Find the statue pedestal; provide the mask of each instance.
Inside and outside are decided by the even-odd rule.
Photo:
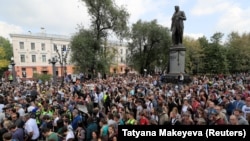
[[[185,71],[185,56],[186,48],[182,45],[178,45],[170,47],[169,58],[169,64],[170,62],[169,66],[170,68],[169,67],[169,72],[170,74],[175,73],[179,74],[180,73],[184,73]]]
[[[177,84],[178,82],[178,77],[181,72],[184,76],[184,83],[188,83],[192,81],[191,80],[188,74],[185,74],[185,56],[186,48],[182,45],[174,45],[176,46],[171,46],[169,52],[169,73],[162,77],[162,82],[169,83],[173,83]]]

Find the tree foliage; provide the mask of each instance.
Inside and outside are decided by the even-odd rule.
[[[250,68],[250,61],[249,63],[250,57],[250,33],[244,33],[241,35],[237,32],[232,32],[228,35],[228,39],[226,43],[227,51],[228,64],[230,72],[234,73],[237,72],[247,72]]]
[[[12,53],[12,48],[10,43],[9,40],[6,39],[0,36],[0,71],[1,75],[4,71],[6,71],[10,62],[9,61],[12,56],[13,52]]]
[[[44,83],[46,81],[50,81],[50,80],[52,76],[53,75],[47,74],[41,74],[35,73],[34,72],[33,77],[35,80],[40,80]]]
[[[202,69],[204,65],[201,63],[200,63],[204,55],[203,49],[199,41],[189,37],[185,37],[184,39],[184,43],[186,48],[186,54],[185,58],[186,62],[186,73],[198,73],[203,70]]]
[[[82,70],[84,71],[88,71],[92,67],[94,66],[91,65],[96,64],[98,70],[106,71],[108,68],[109,64],[111,64],[111,61],[114,55],[114,51],[110,51],[113,49],[106,49],[108,48],[105,42],[103,45],[104,46],[102,49],[95,53],[93,46],[97,45],[95,44],[99,41],[95,40],[95,32],[91,30],[81,29],[80,31],[73,36],[71,43],[72,54],[71,59],[77,67],[78,71]],[[94,57],[97,55],[96,60]]]
[[[115,34],[117,37],[122,38],[127,35],[128,28],[127,24],[129,15],[124,7],[119,7],[115,4],[113,0],[81,0],[87,5],[88,12],[91,17],[91,27],[88,29],[84,29],[84,27],[80,27],[79,32],[74,35],[71,42],[72,54],[72,62],[81,70],[91,70],[92,72],[97,71],[106,71],[110,64],[113,55],[107,47],[106,40],[111,34]]]
[[[134,24],[132,25],[131,36],[131,41],[129,44],[129,49],[131,54],[129,57],[129,63],[137,70],[142,73],[144,69],[147,69],[148,71],[152,70],[156,66],[162,65],[163,64],[167,64],[168,58],[168,49],[170,45],[170,32],[168,28],[162,26],[157,23],[157,19],[149,22],[139,20]],[[162,66],[161,67],[165,68],[168,66]],[[160,63],[159,60],[163,60]]]
[[[195,69],[200,71],[198,72],[201,73],[208,73],[212,74],[219,73],[230,73],[249,72],[250,68],[250,61],[249,63],[250,57],[250,33],[243,33],[241,34],[237,32],[231,32],[227,37],[224,43],[223,44],[222,39],[224,35],[223,33],[217,32],[218,33],[214,33],[209,42],[207,38],[204,36],[196,40],[199,42],[199,46],[201,47],[201,56],[198,62],[198,68]],[[190,68],[192,68],[190,64],[196,63],[190,59],[189,58],[197,55],[194,54],[196,54],[194,50],[193,51],[189,51],[189,45],[194,46],[196,45],[191,45],[193,41],[194,40],[196,39],[191,40],[185,39],[188,37],[185,37],[184,43],[187,48],[186,57],[186,70],[190,70]]]

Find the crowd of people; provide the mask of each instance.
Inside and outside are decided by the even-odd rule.
[[[36,141],[40,140],[55,141],[116,141],[118,136],[118,125],[193,125],[249,125],[250,119],[250,85],[246,79],[249,75],[244,73],[236,75],[217,75],[212,77],[208,77],[204,75],[192,77],[192,82],[188,84],[180,83],[162,83],[160,75],[151,76],[129,75],[106,76],[105,79],[100,77],[88,80],[83,77],[74,81],[65,82],[64,85],[53,85],[48,82],[34,81],[23,81],[13,84],[9,82],[1,82],[0,91],[0,140],[9,141],[13,140],[20,141]]]

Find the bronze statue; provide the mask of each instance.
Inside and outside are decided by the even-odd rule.
[[[172,17],[171,32],[172,30],[172,39],[173,45],[175,45],[182,44],[183,36],[184,26],[184,22],[182,21],[186,20],[186,17],[184,12],[180,10],[179,6],[175,6],[175,11]]]

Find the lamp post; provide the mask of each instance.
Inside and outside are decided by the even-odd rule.
[[[15,58],[11,57],[11,61],[12,71],[13,82],[11,83],[15,84],[16,82],[16,78],[15,65],[14,59]]]
[[[56,76],[56,69],[55,64],[58,62],[57,57],[51,57],[53,58],[48,60],[49,64],[52,64],[53,78],[53,84],[55,85],[57,81]]]
[[[61,83],[61,87],[65,86],[64,85],[64,76],[65,78],[67,74],[66,71],[67,58],[70,50],[70,47],[69,46],[66,48],[67,47],[62,45],[61,48],[61,54],[59,51],[56,45],[56,51],[58,55],[58,59],[59,57],[58,62],[60,63],[61,67],[61,80],[62,78]],[[64,67],[65,64],[65,69]]]
[[[146,77],[147,73],[147,69],[144,69],[144,77]]]

